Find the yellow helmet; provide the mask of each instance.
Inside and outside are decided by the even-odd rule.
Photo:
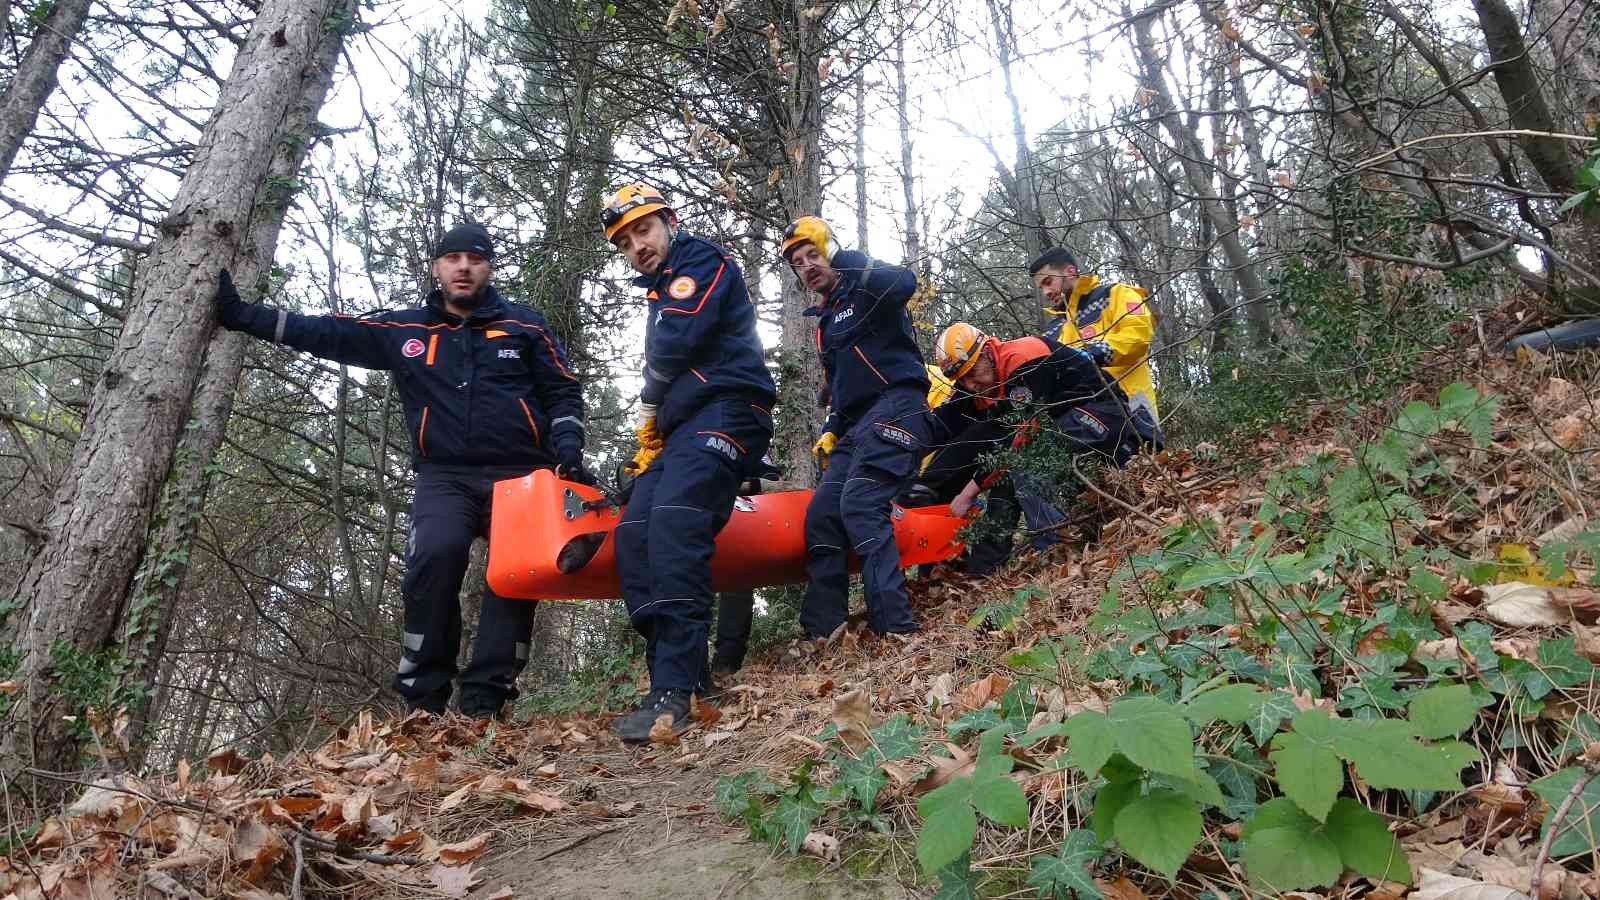
[[[935,344],[935,357],[937,365],[944,376],[952,382],[957,381],[968,373],[980,357],[982,348],[993,340],[973,325],[963,322],[958,322],[946,328],[937,338]]]
[[[787,227],[783,235],[780,253],[785,260],[789,259],[791,251],[806,243],[812,244],[825,259],[831,259],[835,249],[831,229],[821,217],[808,215],[798,218]]]
[[[659,190],[644,182],[635,182],[625,185],[603,201],[601,213],[601,220],[606,238],[610,241],[626,225],[657,210],[673,211]]]

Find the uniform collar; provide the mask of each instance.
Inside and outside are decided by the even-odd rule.
[[[1075,313],[1082,297],[1099,286],[1100,282],[1099,276],[1094,274],[1086,274],[1079,277],[1072,292],[1066,302],[1060,306],[1052,306],[1045,308],[1046,315],[1063,317]]]
[[[471,313],[465,318],[465,322],[475,322],[488,321],[503,317],[506,303],[492,284],[487,284],[484,289]],[[462,318],[448,311],[441,288],[435,288],[426,297],[426,306],[436,314],[448,322],[461,322]]]

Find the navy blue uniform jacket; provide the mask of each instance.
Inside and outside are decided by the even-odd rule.
[[[926,395],[930,384],[906,305],[916,289],[916,276],[911,270],[877,261],[856,250],[839,250],[829,262],[839,278],[833,290],[804,314],[819,317],[816,342],[824,369],[826,389],[831,400],[831,412],[823,429],[842,437],[884,392],[892,387],[914,387]]]
[[[584,444],[584,407],[580,384],[567,365],[562,348],[541,314],[530,307],[508,302],[487,286],[477,306],[465,320],[446,311],[440,291],[431,292],[424,307],[379,312],[360,317],[302,315],[261,305],[239,302],[218,307],[221,325],[337,362],[394,373],[411,438],[413,469],[429,465],[554,465],[557,448]]]
[[[664,436],[714,399],[741,398],[759,405],[768,415],[776,394],[756,328],[756,309],[750,300],[741,268],[722,247],[679,228],[658,274],[638,277],[633,283],[647,289],[648,310],[642,402],[657,406],[657,429]]]

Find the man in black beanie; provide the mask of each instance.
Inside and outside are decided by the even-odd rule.
[[[462,223],[445,232],[436,245],[430,272],[436,285],[420,308],[381,311],[364,316],[307,316],[242,301],[226,269],[221,272],[215,299],[219,324],[332,361],[393,372],[412,442],[412,467],[417,474],[402,591],[404,603],[403,647],[393,686],[411,708],[442,714],[451,695],[462,623],[458,598],[474,539],[486,535],[493,482],[552,467],[565,478],[583,479],[584,407],[580,384],[568,366],[560,343],[539,311],[504,300],[489,283],[494,255],[492,238],[480,224]],[[472,658],[461,677],[460,710],[471,717],[491,718],[516,696],[515,679],[527,664],[535,604],[498,596],[486,586]]]

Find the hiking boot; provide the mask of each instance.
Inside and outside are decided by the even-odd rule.
[[[715,658],[712,663],[711,669],[713,677],[730,677],[736,674],[742,667],[742,662],[738,660],[723,658]]]
[[[649,741],[651,728],[662,714],[671,714],[673,734],[677,734],[687,729],[692,722],[690,715],[690,698],[687,692],[675,689],[662,689],[649,692],[636,710],[613,721],[612,730],[626,743],[644,743]]]
[[[407,715],[420,711],[426,712],[432,715],[439,716],[446,712],[448,700],[448,695],[434,695],[423,699],[407,701]]]
[[[471,695],[467,695],[462,697],[459,703],[459,710],[463,715],[473,719],[493,721],[500,719],[505,703],[503,699],[497,700],[486,697]]]

